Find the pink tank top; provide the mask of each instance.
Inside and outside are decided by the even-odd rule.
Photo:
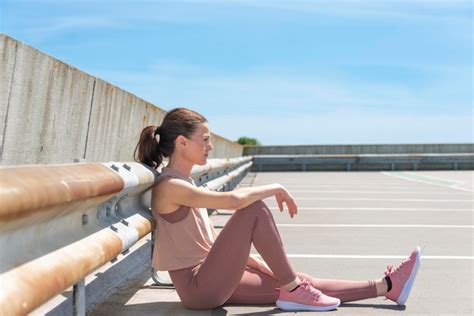
[[[157,270],[164,271],[170,271],[189,267],[197,265],[206,258],[217,235],[209,219],[207,209],[203,208],[192,208],[185,206],[181,206],[175,211],[168,214],[159,214],[157,210],[153,210],[153,215],[156,221],[155,240],[152,262],[152,267]],[[194,185],[194,181],[190,178],[180,174],[179,172],[171,168],[165,167],[159,176],[155,185],[159,185],[160,182],[167,177],[177,178],[182,179]],[[159,196],[155,198],[167,198]]]

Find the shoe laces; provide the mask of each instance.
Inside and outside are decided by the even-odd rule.
[[[300,287],[313,296],[316,301],[320,298],[321,294],[322,294],[320,290],[314,288],[306,279],[302,279],[300,283]]]
[[[384,272],[386,276],[389,276],[395,273],[397,273],[397,271],[401,270],[404,265],[408,263],[410,259],[407,259],[403,261],[398,265],[395,269],[393,265],[388,265],[386,271]]]

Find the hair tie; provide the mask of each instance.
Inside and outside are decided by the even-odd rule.
[[[159,145],[161,137],[160,136],[160,127],[158,126],[153,133],[153,138],[158,145]],[[158,138],[156,137],[158,134]]]

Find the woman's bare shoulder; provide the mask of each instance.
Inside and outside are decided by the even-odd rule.
[[[167,214],[172,212],[176,210],[181,205],[171,202],[174,200],[172,195],[177,187],[182,187],[190,184],[185,181],[181,179],[169,177],[165,177],[157,182],[154,186],[152,190],[152,210],[160,214]]]
[[[182,179],[171,177],[165,176],[164,178],[159,180],[154,186],[154,190],[156,190],[159,192],[165,192],[169,194],[172,194],[173,190],[177,188],[188,187],[193,185]]]

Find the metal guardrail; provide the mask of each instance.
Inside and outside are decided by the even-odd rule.
[[[136,162],[109,162],[105,163],[83,163],[59,165],[39,165],[17,166],[0,168],[0,287],[0,314],[5,315],[27,314],[74,284],[74,314],[84,314],[84,278],[121,254],[126,254],[129,248],[152,231],[155,224],[150,211],[151,189],[159,173]],[[193,169],[192,178],[211,189],[224,189],[228,182],[236,179],[251,167],[251,156],[233,159],[214,160],[204,167]],[[217,170],[222,173],[216,177]],[[209,176],[209,180],[202,178]]]
[[[244,164],[252,161],[253,157],[247,156],[243,157],[228,159],[208,159],[208,163],[204,166],[195,166],[192,171],[191,176],[195,181],[196,185],[199,186],[212,180],[218,178],[227,174],[236,168]],[[219,190],[216,187],[215,190]]]

